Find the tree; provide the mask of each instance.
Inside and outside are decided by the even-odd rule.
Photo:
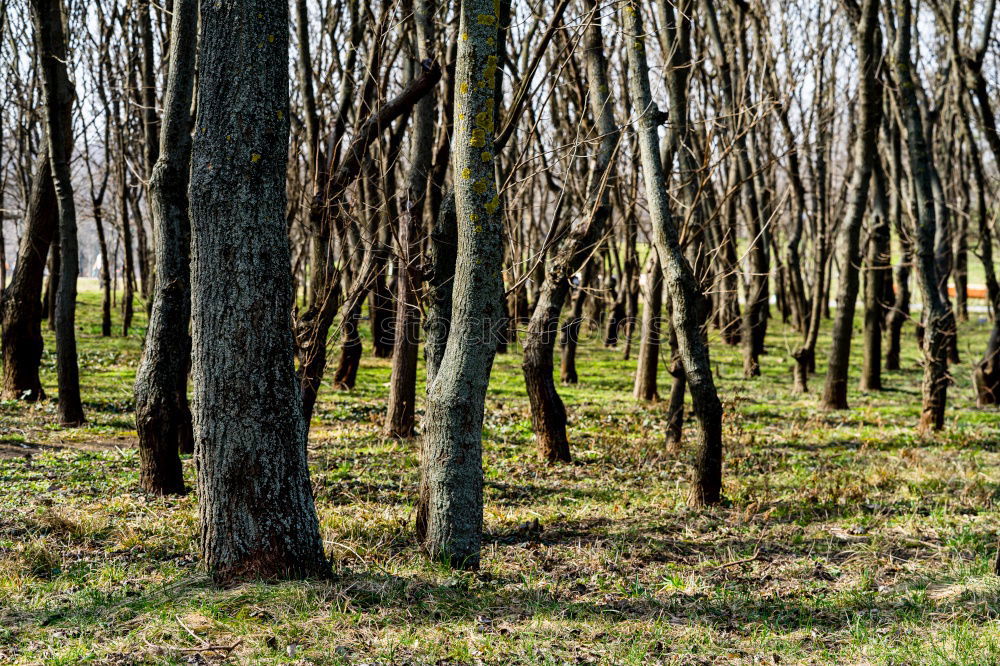
[[[190,190],[192,249],[191,258],[193,409],[202,557],[217,581],[251,578],[325,576],[329,570],[323,551],[306,462],[306,428],[293,362],[291,261],[285,218],[288,141],[288,5],[264,0],[214,0],[201,2],[202,29]]]
[[[873,165],[878,149],[878,131],[881,117],[882,103],[878,78],[878,68],[881,57],[881,35],[878,24],[878,0],[864,0],[860,8],[851,0],[844,2],[856,23],[856,45],[860,72],[856,121],[857,129],[854,147],[853,168],[847,216],[841,228],[841,272],[837,308],[825,387],[822,403],[827,409],[847,409],[847,384],[854,323],[855,306],[859,289],[859,270],[861,259],[860,239],[863,220],[867,209]]]
[[[566,429],[566,409],[555,387],[553,356],[560,314],[570,291],[570,278],[586,261],[591,260],[612,211],[608,187],[619,142],[619,132],[614,123],[606,61],[602,40],[600,15],[594,0],[587,0],[584,5],[588,15],[585,39],[585,54],[590,106],[598,142],[597,155],[589,175],[589,191],[584,209],[578,219],[571,224],[557,252],[549,262],[542,287],[528,326],[522,364],[539,458],[548,462],[570,461],[571,457]]]
[[[435,95],[429,94],[416,103],[412,125],[410,170],[400,223],[396,280],[397,287],[395,320],[396,331],[393,343],[391,379],[387,413],[384,430],[387,435],[405,438],[412,437],[414,430],[418,348],[420,328],[420,307],[417,296],[420,282],[418,262],[422,224],[434,147]],[[432,18],[434,3],[429,0],[415,0],[413,16],[418,57],[427,64],[432,59],[434,35]]]
[[[39,371],[44,345],[41,331],[43,282],[46,260],[58,222],[58,209],[48,150],[43,147],[35,167],[25,214],[25,223],[10,284],[3,291],[0,300],[0,314],[2,318],[2,352],[3,368],[1,396],[5,399],[18,399],[32,402],[44,399],[45,393],[40,380]]]
[[[76,214],[70,164],[73,143],[70,115],[75,93],[67,72],[67,45],[63,23],[62,0],[31,0],[31,5],[44,93],[46,140],[59,215],[58,228],[60,243],[60,272],[56,295],[55,325],[57,374],[59,390],[59,419],[61,424],[69,426],[81,425],[85,420],[81,401],[75,331],[75,319],[78,267]]]
[[[935,253],[935,236],[937,223],[931,170],[933,163],[924,132],[923,119],[917,96],[917,82],[914,76],[911,56],[913,21],[912,0],[900,0],[896,4],[895,66],[897,99],[902,122],[905,128],[911,178],[916,195],[916,257],[923,304],[925,332],[923,346],[924,353],[923,402],[919,426],[922,431],[943,429],[948,384],[947,367],[948,337],[954,333],[948,330],[948,312],[941,298]]]
[[[158,271],[145,347],[136,377],[135,394],[140,457],[140,484],[145,490],[158,494],[183,493],[184,487],[179,451],[190,451],[192,441],[191,416],[187,401],[187,378],[190,362],[189,324],[190,320],[190,227],[187,192],[191,153],[191,132],[190,109],[194,76],[197,32],[197,13],[194,0],[175,0],[169,54],[170,69],[165,93],[163,126],[158,138],[160,147],[149,185],[149,202],[154,235],[155,263]]]
[[[640,5],[634,0],[629,0],[624,7],[624,23],[628,64],[628,91],[631,102],[639,117],[637,131],[643,177],[653,230],[653,241],[664,269],[664,283],[671,299],[671,318],[700,430],[700,440],[693,487],[688,502],[694,506],[718,503],[721,499],[722,435],[722,408],[712,376],[707,341],[701,326],[701,309],[706,306],[695,276],[680,247],[677,229],[669,208],[657,132],[660,116],[651,95]]]
[[[497,84],[499,11],[491,0],[463,0],[459,12],[459,39],[456,62],[455,132],[452,152],[458,247],[452,292],[452,309],[449,333],[439,369],[428,391],[421,465],[421,482],[417,513],[417,535],[429,556],[458,568],[478,569],[482,536],[482,431],[485,397],[503,319],[502,246],[501,204],[494,173],[495,88]]]

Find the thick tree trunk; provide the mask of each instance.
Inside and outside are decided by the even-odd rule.
[[[21,399],[31,402],[44,399],[45,395],[39,376],[39,370],[43,349],[43,340],[41,331],[43,282],[46,259],[58,221],[58,205],[56,201],[48,150],[43,148],[35,168],[25,216],[25,223],[11,280],[0,301],[3,371],[0,395],[3,399]]]
[[[192,238],[191,277],[193,338],[194,420],[202,557],[217,581],[328,575],[306,463],[306,426],[293,365],[291,263],[285,217],[288,140],[288,5],[260,0],[208,0],[202,2],[196,134],[193,146],[190,195]]]
[[[75,93],[68,76],[66,61],[67,44],[63,26],[61,0],[32,0],[31,4],[44,91],[47,144],[59,214],[60,271],[57,289],[55,319],[57,376],[59,389],[58,411],[60,423],[67,426],[77,426],[85,422],[81,399],[75,332],[77,278],[79,273],[76,216],[70,162],[73,143],[70,116]]]
[[[417,536],[429,556],[455,567],[472,569],[479,568],[483,511],[482,430],[486,391],[496,350],[496,340],[503,321],[502,225],[494,164],[494,89],[497,84],[499,11],[491,0],[463,0],[461,4],[456,72],[457,89],[467,91],[457,103],[453,155],[454,161],[455,207],[459,242],[453,286],[453,305],[450,332],[440,367],[428,391],[421,465],[421,489],[417,512]]]
[[[191,415],[187,400],[187,377],[190,364],[191,345],[188,331],[190,319],[190,227],[187,192],[191,153],[190,116],[197,33],[197,13],[195,0],[175,0],[169,54],[170,68],[164,102],[164,122],[159,155],[152,172],[149,188],[150,213],[155,237],[155,262],[158,272],[146,341],[135,384],[136,418],[140,456],[140,485],[145,491],[157,494],[179,494],[185,491],[179,452],[192,449]]]
[[[632,107],[641,113],[637,130],[645,189],[652,223],[654,243],[664,268],[664,279],[672,305],[672,323],[678,339],[678,351],[683,362],[695,413],[699,421],[700,437],[693,487],[688,499],[691,505],[715,504],[721,501],[722,472],[722,408],[711,371],[708,346],[701,327],[703,298],[694,274],[680,247],[676,228],[668,206],[668,199],[660,156],[656,114],[651,95],[645,51],[640,4],[631,0],[624,7],[628,66],[628,88]]]
[[[861,259],[860,241],[863,219],[867,209],[873,164],[878,148],[878,135],[882,106],[877,70],[881,56],[881,39],[878,24],[878,0],[864,0],[857,20],[855,40],[861,74],[859,84],[856,124],[858,129],[853,150],[853,172],[848,199],[847,214],[840,231],[840,273],[838,301],[823,397],[821,403],[826,409],[848,409],[847,390],[851,343],[853,338],[855,309],[859,288],[859,274]]]

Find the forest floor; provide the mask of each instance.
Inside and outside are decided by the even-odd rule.
[[[336,577],[329,581],[213,587],[198,567],[196,498],[162,499],[138,493],[132,386],[145,323],[140,314],[129,337],[100,338],[98,294],[82,293],[80,343],[81,376],[89,425],[74,430],[57,427],[53,404],[0,403],[0,663],[50,664],[359,663],[724,663],[983,664],[1000,662],[1000,578],[991,575],[1000,525],[1000,414],[975,409],[969,369],[984,347],[990,324],[980,320],[961,326],[961,358],[949,396],[948,429],[930,438],[917,437],[920,371],[912,324],[906,328],[904,370],[885,375],[889,390],[875,394],[850,393],[850,412],[818,411],[816,375],[806,396],[792,394],[789,355],[799,336],[772,320],[762,379],[743,381],[738,350],[715,344],[712,353],[725,404],[725,506],[694,511],[685,507],[694,423],[686,422],[687,447],[680,456],[666,453],[664,406],[640,406],[630,397],[634,361],[590,338],[581,347],[580,385],[561,389],[569,411],[574,464],[549,467],[536,461],[517,350],[497,358],[488,400],[485,430],[485,552],[480,573],[455,573],[427,562],[415,548],[412,525],[419,445],[380,436],[390,362],[365,356],[354,392],[323,390],[309,445],[319,518]],[[53,344],[48,337],[44,362],[45,389],[55,395]]]

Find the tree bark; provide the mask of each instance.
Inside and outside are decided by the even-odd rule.
[[[9,284],[2,294],[0,313],[2,317],[2,334],[3,382],[0,393],[3,399],[18,399],[32,402],[44,399],[45,393],[40,380],[39,370],[43,348],[41,321],[43,317],[43,279],[46,260],[58,221],[58,209],[47,148],[43,147],[36,164],[25,215],[25,225],[18,250],[16,264]]]
[[[653,231],[653,240],[664,268],[664,279],[672,304],[672,323],[678,339],[678,352],[683,362],[694,410],[699,421],[700,438],[693,485],[688,501],[693,506],[718,503],[721,499],[722,481],[722,408],[711,371],[708,345],[701,327],[701,310],[703,297],[693,272],[680,247],[677,231],[669,209],[663,169],[660,159],[657,112],[651,97],[640,5],[634,0],[629,0],[624,9],[628,67],[628,92],[633,107],[640,115],[637,130],[643,176]]]
[[[421,491],[417,512],[417,537],[430,557],[458,568],[477,569],[480,563],[483,505],[482,432],[486,391],[496,350],[499,328],[503,324],[502,225],[494,165],[494,91],[497,84],[499,11],[491,0],[463,0],[460,7],[459,40],[456,63],[456,115],[453,153],[458,249],[453,287],[452,317],[449,336],[439,369],[428,391],[421,468]]]
[[[847,216],[840,230],[841,268],[837,308],[822,404],[827,409],[848,409],[847,389],[856,302],[859,289],[859,272],[861,260],[860,238],[863,219],[867,209],[873,163],[878,149],[878,132],[880,124],[882,103],[878,79],[878,66],[881,55],[881,41],[878,23],[878,0],[864,0],[857,19],[855,40],[860,72],[852,177],[848,199]]]
[[[328,575],[306,463],[306,427],[293,365],[291,260],[285,219],[288,140],[288,4],[259,0],[204,0],[201,4],[201,36],[195,138],[193,145],[190,193],[192,243],[191,272],[194,395],[193,410],[203,560],[217,581]]]
[[[662,312],[663,274],[659,259],[654,248],[649,264],[645,287],[645,303],[642,316],[641,341],[634,387],[634,396],[638,401],[658,401],[657,379],[659,364],[661,329],[663,323]]]
[[[420,253],[420,232],[423,227],[423,213],[427,196],[429,176],[433,161],[436,107],[434,94],[429,94],[416,103],[412,124],[410,169],[402,217],[400,221],[399,256],[397,263],[396,331],[392,354],[392,369],[387,414],[384,431],[389,436],[408,438],[414,435],[418,348],[420,333],[420,307],[417,296],[421,280],[418,262]],[[428,65],[434,56],[433,0],[415,0],[413,15],[418,57]]]
[[[924,352],[923,403],[919,426],[921,431],[943,429],[948,385],[947,367],[948,337],[955,332],[946,330],[948,313],[940,297],[935,250],[936,215],[931,172],[932,158],[925,139],[922,115],[918,104],[917,85],[912,69],[911,49],[912,31],[912,0],[897,0],[897,29],[895,49],[895,66],[898,82],[897,94],[903,122],[906,128],[910,170],[916,192],[917,210],[916,251],[926,330],[923,347]]]
[[[148,191],[154,237],[155,263],[158,271],[146,341],[135,384],[136,418],[140,456],[140,486],[148,492],[159,494],[180,494],[185,491],[179,451],[191,451],[193,440],[190,409],[187,400],[187,377],[190,364],[191,345],[188,331],[190,319],[190,227],[187,192],[191,153],[190,114],[197,34],[197,11],[195,0],[175,0],[169,54],[169,72],[164,102],[164,121],[158,158],[153,168]]]
[[[85,422],[81,399],[75,333],[75,318],[77,283],[79,271],[76,218],[70,162],[73,143],[70,116],[75,93],[67,72],[67,44],[64,31],[61,0],[31,0],[44,95],[47,144],[59,214],[60,272],[57,289],[55,318],[57,375],[59,390],[58,414],[61,425],[78,426]]]
[[[873,214],[867,248],[864,300],[863,357],[859,387],[863,391],[879,391],[883,389],[881,372],[882,356],[882,336],[888,307],[886,284],[888,280],[891,294],[891,240],[885,174],[880,164],[875,162],[873,174],[874,181]]]
[[[547,462],[569,462],[571,457],[566,426],[566,409],[554,385],[554,354],[560,314],[570,290],[570,278],[594,252],[611,214],[611,204],[607,186],[619,140],[619,132],[614,123],[600,21],[595,0],[588,0],[583,4],[590,18],[585,37],[585,57],[590,91],[589,98],[599,142],[596,158],[589,175],[589,190],[584,214],[571,225],[556,254],[550,259],[541,291],[526,332],[522,367],[529,401],[538,457]],[[613,324],[608,329],[610,338],[617,340],[617,326]],[[622,295],[629,286],[621,285]],[[620,302],[621,310],[624,315],[624,302]]]

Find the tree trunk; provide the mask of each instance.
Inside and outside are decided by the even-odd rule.
[[[190,196],[192,242],[191,273],[194,399],[193,408],[202,557],[217,581],[328,575],[306,463],[306,427],[293,365],[291,261],[285,218],[288,139],[288,4],[258,0],[217,0],[202,3],[196,133],[192,156]]]
[[[112,302],[111,269],[104,225],[102,208],[99,204],[94,210],[95,223],[98,239],[101,264],[99,279],[102,292],[101,313],[102,311],[101,323],[102,337],[110,337],[112,333],[112,321],[111,316]]]
[[[412,437],[414,433],[418,348],[420,333],[420,305],[418,301],[418,292],[420,284],[420,233],[423,227],[423,214],[433,156],[436,107],[434,94],[428,94],[415,105],[410,152],[410,168],[403,214],[400,223],[399,254],[396,275],[397,294],[396,305],[396,331],[392,355],[392,369],[385,430],[386,435],[404,438]],[[434,53],[433,0],[415,0],[413,17],[418,54],[421,61],[432,60]]]
[[[686,378],[682,361],[680,357],[676,332],[671,324],[668,331],[668,337],[671,356],[669,371],[672,378],[667,411],[668,417],[666,438],[668,451],[675,454],[680,452],[683,438],[684,402],[686,387]],[[665,299],[668,312],[672,315],[672,304],[668,295]]]
[[[882,103],[878,79],[878,64],[881,57],[881,39],[878,24],[878,0],[864,0],[857,17],[855,40],[860,72],[856,123],[857,127],[853,159],[853,172],[848,199],[847,216],[840,230],[841,267],[837,308],[823,398],[820,404],[827,409],[848,409],[847,390],[851,343],[853,338],[855,307],[859,289],[859,271],[861,260],[860,238],[863,220],[867,209],[873,163],[877,152]]]
[[[123,247],[123,288],[121,305],[122,311],[122,336],[127,337],[132,323],[134,303],[135,270],[129,210],[125,160],[120,158],[118,167],[119,207],[121,240]],[[123,141],[119,140],[119,146],[124,150]]]
[[[657,401],[659,397],[657,387],[657,379],[659,363],[661,327],[663,323],[662,314],[663,273],[655,248],[651,254],[645,287],[645,303],[642,315],[641,341],[634,387],[634,397],[640,401]]]
[[[194,0],[175,0],[169,54],[170,68],[164,102],[164,123],[159,154],[151,175],[148,191],[158,273],[146,341],[135,384],[136,418],[140,456],[140,485],[145,491],[157,494],[179,494],[185,491],[179,452],[192,449],[191,413],[187,401],[187,377],[190,364],[191,345],[188,331],[190,318],[190,227],[187,192],[191,153],[190,116],[197,33],[197,12]]]
[[[60,277],[60,258],[61,254],[60,233],[57,216],[56,224],[48,258],[48,269],[49,275],[46,284],[43,307],[49,330],[55,331],[56,311],[56,302]],[[58,216],[58,202],[53,194],[56,210]]]
[[[483,511],[482,430],[486,391],[496,350],[496,340],[503,321],[502,224],[494,164],[494,92],[498,73],[497,42],[500,13],[491,0],[463,0],[461,4],[456,71],[457,90],[467,91],[457,103],[453,149],[456,216],[459,242],[453,286],[453,305],[450,331],[441,364],[428,391],[421,468],[421,489],[417,512],[417,536],[423,547],[432,558],[460,568],[479,568]]]
[[[2,384],[0,395],[3,399],[21,399],[32,402],[44,399],[45,395],[39,376],[39,370],[43,348],[43,340],[41,331],[43,282],[46,259],[58,222],[58,210],[47,148],[42,148],[35,169],[25,215],[25,223],[11,280],[0,300],[3,369]]]
[[[890,145],[893,179],[892,196],[890,206],[890,215],[900,246],[900,261],[893,271],[893,280],[896,290],[889,312],[886,318],[887,342],[885,369],[891,371],[900,370],[901,338],[902,329],[910,314],[910,267],[913,259],[912,242],[910,235],[903,227],[903,209],[902,174],[903,170],[900,133],[899,129],[894,123],[890,125],[891,136]]]
[[[912,30],[912,0],[898,0],[897,5],[898,20],[895,54],[895,66],[899,85],[897,91],[902,120],[906,127],[910,169],[916,193],[917,208],[916,250],[923,304],[924,321],[927,330],[923,346],[924,352],[923,403],[919,426],[921,431],[943,429],[948,384],[947,367],[948,338],[955,332],[947,330],[948,313],[940,297],[935,250],[936,216],[931,174],[932,158],[926,143],[916,89],[917,83],[912,72],[911,48]]]
[[[426,298],[427,302],[427,314],[424,325],[426,339],[424,347],[426,372],[426,382],[428,389],[432,384],[440,367],[449,336],[452,314],[452,292],[456,263],[458,239],[454,192],[450,191],[442,198],[439,213],[434,222],[430,236],[430,249],[427,272],[428,286]]]
[[[75,318],[77,279],[79,273],[76,218],[70,162],[73,143],[70,116],[75,93],[69,79],[66,64],[67,43],[64,32],[61,0],[31,0],[44,94],[47,144],[59,214],[60,268],[55,310],[56,361],[59,392],[58,414],[61,425],[78,426],[85,422],[81,399],[75,333]]]
[[[528,395],[538,455],[541,460],[549,462],[569,462],[571,457],[566,426],[566,410],[555,386],[553,360],[560,314],[570,290],[570,279],[590,256],[600,239],[611,213],[611,204],[607,186],[619,140],[619,133],[612,117],[606,62],[601,35],[600,20],[591,20],[585,36],[586,46],[585,55],[590,92],[590,106],[599,140],[597,156],[589,175],[589,190],[584,214],[571,225],[557,252],[550,260],[539,296],[526,333],[522,366]],[[592,17],[596,16],[597,6],[595,0],[587,0],[583,6]],[[617,341],[617,325],[611,323],[608,330],[610,339]],[[622,284],[620,293],[624,295],[629,285]],[[619,303],[623,316],[625,303],[622,299]]]
[[[684,365],[693,405],[700,427],[700,439],[693,486],[688,502],[694,506],[721,502],[722,479],[722,408],[711,371],[708,345],[701,328],[703,296],[693,272],[680,248],[677,230],[670,212],[659,148],[658,122],[651,96],[642,25],[641,10],[636,0],[630,0],[624,7],[628,68],[628,89],[632,107],[641,113],[637,130],[645,189],[652,223],[654,243],[664,268],[664,279],[672,306],[672,323],[678,339],[678,351]]]
[[[579,343],[584,311],[588,295],[588,287],[594,280],[597,268],[598,257],[594,256],[584,267],[569,314],[562,330],[560,345],[561,349],[561,368],[560,375],[562,384],[577,384],[579,380],[576,365],[576,353]]]
[[[886,294],[891,292],[891,240],[885,174],[880,164],[876,163],[874,167],[874,211],[867,250],[864,298],[863,355],[860,383],[861,391],[882,391],[881,365],[882,361],[882,337],[888,306]],[[886,290],[886,282],[889,282],[890,290]]]
[[[763,352],[768,313],[769,281],[768,235],[763,223],[760,204],[754,176],[755,170],[750,160],[745,128],[739,125],[741,110],[734,89],[732,66],[729,61],[731,49],[724,42],[716,11],[714,0],[705,0],[704,7],[710,34],[717,51],[717,64],[719,68],[719,80],[723,89],[723,99],[727,113],[739,177],[742,182],[741,190],[746,208],[749,236],[750,272],[746,305],[742,318],[741,342],[743,346],[744,374],[747,378],[760,376],[759,357]],[[743,30],[745,8],[741,3],[737,9],[736,31]]]

